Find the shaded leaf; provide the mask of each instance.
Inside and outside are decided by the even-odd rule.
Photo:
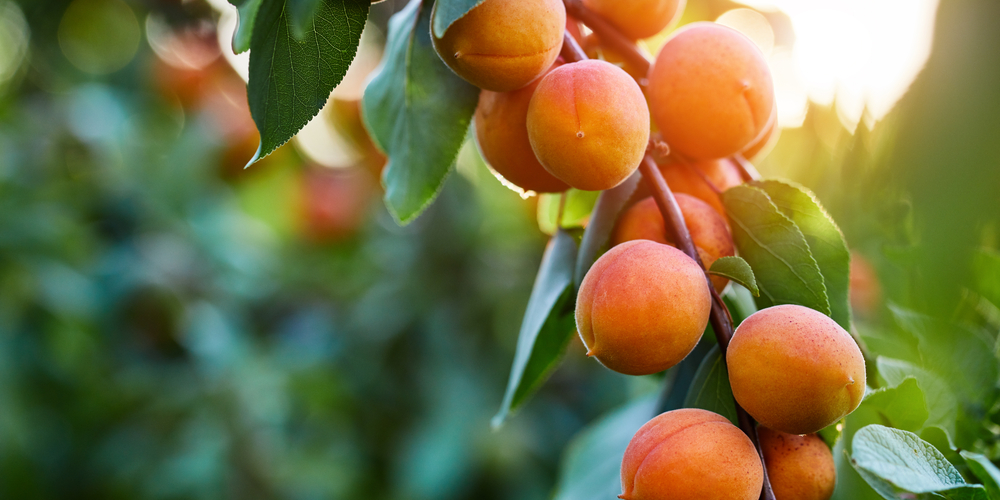
[[[715,344],[707,342],[699,342],[691,353],[667,373],[670,381],[670,388],[662,392],[657,404],[656,414],[682,408],[703,360],[712,352],[712,348]]]
[[[462,17],[472,9],[486,0],[437,0],[435,4],[433,18],[433,32],[435,36],[439,37],[443,36],[448,28],[456,21]]]
[[[823,276],[832,318],[846,330],[851,332],[851,311],[849,300],[850,253],[841,231],[813,194],[801,186],[776,180],[758,181],[752,184],[763,189],[778,208],[795,223],[804,236]]]
[[[737,256],[726,256],[718,259],[714,262],[709,270],[709,273],[727,278],[741,285],[751,292],[755,296],[759,296],[759,292],[753,271],[748,263],[743,259]]]
[[[725,360],[716,344],[705,357],[696,373],[684,403],[685,408],[699,408],[715,412],[729,419],[734,425],[738,425],[735,407],[735,402],[730,384]]]
[[[306,36],[317,13],[324,0],[287,0],[293,35],[300,40]]]
[[[242,0],[238,4],[233,0],[229,2],[238,7],[238,21],[236,30],[233,35],[232,46],[233,50],[237,55],[250,49],[254,24],[262,0]]]
[[[553,500],[601,500],[614,499],[622,492],[620,470],[625,450],[636,431],[650,419],[654,412],[655,398],[651,396],[633,402],[590,425],[571,441],[566,450],[560,469],[559,478]]]
[[[954,466],[934,447],[911,432],[870,424],[856,433],[853,439],[852,463],[866,481],[886,499],[897,499],[899,491],[914,493],[938,493],[946,498],[987,500],[986,490],[982,485],[969,485]]]
[[[785,216],[760,188],[744,185],[731,188],[722,195],[732,227],[734,240],[741,256],[748,262],[755,272],[760,293],[756,301],[760,308],[783,304],[796,304],[808,307],[829,315],[830,309],[823,277],[804,236],[792,220]]]
[[[258,161],[289,140],[313,118],[326,103],[332,91],[345,75],[357,51],[370,6],[366,0],[323,0],[309,33],[300,40],[295,39],[291,32],[288,6],[284,0],[263,0],[253,27],[249,71],[248,98],[252,116],[260,133],[260,147],[250,163]]]
[[[1000,252],[991,249],[981,248],[975,253],[973,260],[973,287],[975,291],[998,307],[1000,307]]]
[[[744,287],[736,284],[733,284],[724,291],[722,297],[733,318],[734,326],[738,326],[744,320],[755,312],[757,312],[757,308],[752,293]]]
[[[375,142],[389,158],[383,174],[386,205],[399,224],[407,224],[422,212],[437,195],[451,170],[464,140],[478,99],[479,90],[456,75],[442,62],[432,47],[429,30],[430,8],[417,0],[411,0],[408,6],[391,18],[384,58],[365,91],[362,104],[364,120]]]
[[[532,291],[519,333],[518,342],[506,392],[499,411],[492,421],[494,427],[500,426],[512,411],[516,410],[527,398],[548,376],[555,367],[575,329],[574,314],[574,290],[572,279],[577,248],[574,239],[564,231],[558,231],[551,240],[542,260]]]
[[[929,414],[925,425],[932,426],[938,426],[945,430],[951,435],[955,435],[956,415],[958,401],[946,382],[936,374],[905,361],[879,356],[876,361],[879,374],[889,385],[894,386],[901,384],[903,380],[909,377],[915,378],[925,397]]]
[[[640,173],[636,171],[626,180],[614,188],[601,192],[594,207],[591,218],[584,233],[578,254],[574,279],[575,285],[579,287],[584,277],[597,258],[600,251],[608,243],[612,231],[620,213],[635,190],[641,177]]]
[[[1000,470],[984,455],[963,450],[959,453],[965,460],[966,464],[975,476],[982,482],[988,493],[990,500],[1000,500]]]
[[[566,200],[563,210],[562,228],[582,227],[594,209],[597,199],[601,192],[595,191],[583,191],[571,188],[565,192]],[[543,193],[538,196],[537,220],[540,230],[546,234],[554,234],[556,229],[559,209],[563,193]]]

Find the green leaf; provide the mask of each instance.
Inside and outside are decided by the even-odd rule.
[[[748,317],[758,311],[752,293],[744,287],[739,285],[734,285],[727,288],[724,292],[722,297],[733,318],[734,326],[737,326]]]
[[[975,254],[973,258],[973,287],[975,291],[998,307],[1000,307],[1000,252],[991,249],[981,248]]]
[[[823,276],[831,312],[831,317],[847,331],[851,331],[851,310],[849,302],[849,288],[850,254],[842,233],[833,220],[820,204],[813,193],[800,186],[776,180],[768,180],[753,183],[764,190],[778,209],[795,223],[804,236]]]
[[[238,24],[233,36],[232,45],[233,50],[237,55],[250,49],[254,24],[257,14],[263,0],[243,0],[238,4],[233,0],[229,2],[238,7]]]
[[[455,161],[466,135],[478,100],[479,90],[456,75],[442,62],[432,47],[429,30],[430,7],[422,5],[419,0],[411,0],[408,6],[391,18],[384,58],[363,96],[363,116],[374,141],[389,158],[383,176],[387,208],[400,224],[407,224],[422,212],[438,194]]]
[[[925,425],[932,426],[938,426],[945,430],[951,435],[955,435],[956,425],[956,413],[958,406],[958,401],[947,383],[937,375],[931,372],[906,361],[879,356],[876,361],[879,374],[889,385],[895,386],[900,384],[908,377],[914,378],[925,396],[929,415]]]
[[[576,286],[579,287],[584,277],[597,258],[600,251],[608,242],[619,215],[635,190],[641,177],[637,170],[633,175],[614,188],[601,192],[594,207],[591,218],[585,231],[582,239],[578,255],[574,280]]]
[[[1000,500],[1000,470],[984,455],[963,450],[959,453],[965,460],[966,464],[975,476],[982,482],[988,493],[990,500]]]
[[[741,285],[747,289],[755,296],[759,296],[759,292],[753,271],[748,263],[743,259],[737,256],[726,256],[718,259],[714,262],[709,270],[709,273],[727,278]]]
[[[589,426],[570,442],[566,450],[560,469],[559,478],[553,500],[602,500],[615,499],[622,492],[620,474],[620,470],[625,451],[635,432],[650,419],[654,412],[655,398],[651,396],[633,402],[602,418]]]
[[[741,256],[750,264],[755,273],[760,294],[756,301],[760,308],[783,304],[796,304],[808,307],[829,315],[830,309],[823,277],[804,236],[794,222],[783,214],[762,189],[742,184],[723,192],[723,199],[732,225],[734,240]]]
[[[483,0],[437,0],[434,8],[433,27],[433,33],[438,37],[443,36],[448,28],[456,21],[465,15],[472,9],[485,1]]]
[[[566,199],[563,211],[562,228],[582,227],[594,209],[597,199],[601,192],[597,191],[583,191],[571,188],[565,192]],[[539,195],[537,213],[537,219],[540,230],[546,234],[554,234],[557,227],[557,220],[563,193],[544,193]]]
[[[939,450],[951,463],[957,467],[963,465],[965,461],[958,451],[947,431],[937,426],[925,426],[920,432],[920,438],[929,443]]]
[[[284,0],[263,0],[253,28],[249,70],[248,96],[251,113],[261,136],[259,149],[250,164],[265,157],[290,139],[317,114],[327,101],[331,92],[344,77],[357,51],[370,6],[367,0],[323,0],[310,32],[301,40],[296,40],[291,34],[288,6]]]
[[[715,412],[729,419],[734,425],[738,425],[734,399],[728,376],[726,363],[717,344],[712,349],[700,365],[685,399],[684,406],[690,408],[699,408]]]
[[[986,490],[982,485],[969,485],[954,466],[934,447],[921,439],[914,433],[878,425],[869,425],[856,433],[853,440],[852,462],[855,468],[869,484],[886,499],[899,499],[898,492],[921,493],[936,493],[950,499],[987,500]]]
[[[301,40],[307,35],[323,1],[324,0],[288,0],[289,19],[291,20],[292,32],[296,39]]]
[[[917,379],[913,377],[907,377],[894,387],[888,387],[869,392],[855,413],[854,418],[848,421],[855,424],[855,430],[870,423],[886,423],[900,429],[916,431],[922,428],[929,416],[926,398],[920,387]]]
[[[517,347],[505,395],[499,411],[492,421],[494,428],[499,427],[509,415],[521,405],[527,398],[548,376],[555,367],[575,329],[574,314],[574,289],[572,280],[576,253],[576,243],[567,232],[560,230],[553,237],[543,257],[520,329]]]

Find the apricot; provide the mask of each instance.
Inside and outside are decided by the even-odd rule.
[[[703,160],[729,157],[747,148],[763,131],[767,125],[774,105],[773,83],[765,57],[753,42],[744,35],[730,28],[710,22],[699,22],[683,27],[663,45],[650,71],[648,91],[653,118],[670,149],[692,159]]]
[[[475,127],[478,145],[485,160],[494,172],[508,182],[524,190],[543,193],[565,191],[568,186],[545,170],[537,159],[531,147],[526,122],[529,103],[540,80],[536,80],[525,87],[513,91],[500,93],[485,90],[481,92],[475,115]]]
[[[836,481],[836,468],[831,450],[817,434],[795,435],[772,430],[762,426],[758,430],[758,435],[770,481],[776,500],[829,500],[833,493]]]
[[[685,408],[671,411],[658,415],[641,427],[632,438],[625,452],[621,470],[623,493],[618,497],[625,500],[756,500],[760,495],[763,484],[763,468],[752,442],[742,431],[720,415],[706,410]]]
[[[711,307],[708,285],[702,270],[694,260],[675,248],[648,240],[628,241],[614,247],[596,261],[581,284],[576,306],[577,329],[588,353],[609,369],[629,375],[645,375],[659,372],[674,366],[690,353],[702,335],[707,324]]]
[[[605,190],[618,185],[636,170],[645,153],[649,138],[649,110],[642,92],[637,83],[622,69],[603,61],[587,60],[561,66],[547,74],[537,86],[529,104],[527,122],[529,140],[539,162],[554,176],[573,187],[582,190]]]
[[[559,0],[485,0],[451,25],[444,34],[432,33],[433,45],[444,62],[457,74],[474,85],[487,90],[504,92],[521,88],[540,76],[553,64],[561,49],[566,23],[565,5]]]
[[[675,194],[682,193],[693,196],[709,204],[720,214],[726,216],[725,207],[718,194],[730,188],[744,183],[737,165],[730,159],[711,160],[684,164],[676,160],[669,159],[658,166],[670,188]],[[648,197],[651,193],[648,183],[644,179],[639,185],[632,199],[637,200]]]
[[[877,271],[868,259],[856,251],[852,251],[849,272],[849,299],[853,312],[858,316],[869,319],[877,315],[882,299],[882,292]]]
[[[706,203],[689,195],[677,193],[675,197],[702,262],[707,270],[719,257],[735,255],[735,249],[729,227],[725,219]],[[644,239],[676,247],[675,243],[667,240],[664,219],[653,197],[647,197],[629,208],[620,216],[612,236],[612,246],[628,241]],[[722,290],[729,281],[724,278],[713,276],[712,280],[717,290]]]
[[[762,425],[775,430],[795,434],[814,433],[839,420],[857,408],[865,392],[866,376],[865,363],[861,352],[851,335],[826,315],[800,305],[780,305],[761,310],[748,317],[735,331],[726,355],[730,381],[736,401]]]
[[[777,122],[777,111],[775,107],[768,125],[760,136],[747,147],[741,154],[749,161],[756,161],[766,156],[773,148],[776,144],[780,136],[780,128]]]
[[[633,40],[647,38],[659,33],[678,20],[684,9],[687,0],[583,0],[584,6],[600,15],[627,37]]]

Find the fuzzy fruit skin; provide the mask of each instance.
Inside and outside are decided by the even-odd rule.
[[[763,483],[763,471],[760,460],[751,441],[742,431],[719,414],[699,409],[680,409],[661,414],[646,423],[633,437],[626,450],[621,469],[623,492],[620,498],[627,500],[756,500],[760,495]]]
[[[633,40],[637,40],[650,37],[659,33],[676,22],[685,8],[686,0],[583,0],[584,6],[600,15],[627,37]]]
[[[733,394],[738,403],[763,426],[790,434],[807,434],[816,432],[839,420],[857,408],[865,392],[866,374],[864,358],[859,348],[849,333],[824,314],[799,305],[780,305],[758,311],[748,318],[736,329],[726,355]]]
[[[689,195],[677,193],[675,197],[702,262],[707,270],[719,257],[735,255],[735,249],[729,227],[725,219],[706,203]],[[615,227],[612,237],[612,246],[628,241],[644,239],[676,247],[674,243],[667,240],[664,220],[653,197],[647,197],[626,210],[620,217]],[[713,275],[712,280],[716,290],[722,290],[729,281],[724,278]]]
[[[612,370],[629,375],[645,375],[659,372],[674,366],[690,353],[701,337],[707,324],[711,306],[708,284],[701,269],[694,260],[675,248],[646,240],[624,242],[613,248],[596,261],[582,282],[576,305],[576,321],[579,334],[590,355]]]
[[[817,434],[796,435],[779,432],[760,426],[757,431],[770,481],[776,500],[830,500],[836,483],[836,468],[831,450]]]
[[[670,149],[692,159],[703,160],[729,157],[743,150],[761,135],[769,120],[774,104],[773,82],[764,56],[752,41],[737,31],[714,23],[700,22],[683,27],[662,47],[650,71],[648,91],[653,118]]]
[[[645,154],[650,132],[649,110],[640,87],[624,70],[604,61],[587,60],[560,66],[545,76],[538,85],[529,105],[527,120],[529,139],[536,156],[546,170],[572,187],[583,190],[606,190],[618,185],[637,169]]]
[[[505,92],[523,87],[543,74],[555,61],[561,49],[566,23],[565,5],[559,0],[487,0],[453,23],[441,37],[439,33],[432,33],[433,45],[444,62],[457,74],[477,87],[498,92]]]
[[[524,87],[513,91],[500,93],[485,90],[481,92],[479,101],[475,114],[475,126],[478,145],[484,158],[494,172],[510,183],[526,191],[549,193],[565,191],[569,186],[553,176],[539,163],[531,147],[526,124],[529,103],[540,80],[538,79]]]

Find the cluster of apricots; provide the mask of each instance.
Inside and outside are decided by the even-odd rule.
[[[712,312],[712,287],[721,292],[728,281],[706,275],[705,268],[721,257],[736,254],[729,224],[719,193],[744,181],[736,156],[752,159],[773,144],[777,133],[773,82],[764,56],[751,40],[734,30],[708,21],[682,26],[664,43],[648,71],[623,64],[624,59],[591,35],[585,37],[561,0],[485,0],[442,33],[432,32],[433,43],[442,60],[458,75],[482,89],[475,117],[476,138],[484,158],[497,175],[525,192],[561,192],[569,188],[593,191],[613,188],[632,175],[646,156],[652,134],[668,146],[671,154],[656,161],[674,194],[701,263],[676,248],[648,186],[641,184],[614,229],[610,249],[595,262],[581,283],[576,304],[576,328],[590,355],[608,368],[628,375],[648,375],[668,369],[685,359],[702,337]],[[832,454],[816,433],[854,411],[864,394],[866,375],[863,356],[851,335],[826,315],[801,306],[783,305],[761,310],[745,320],[734,333],[725,356],[734,398],[757,422],[763,457],[777,500],[822,500],[830,498],[835,481]],[[623,500],[758,499],[765,472],[751,439],[724,417],[705,410],[683,409],[662,413],[643,426],[630,442],[621,467]],[[673,26],[683,11],[685,0],[575,0],[632,40],[647,38]],[[559,56],[567,33],[601,60],[564,61]]]

